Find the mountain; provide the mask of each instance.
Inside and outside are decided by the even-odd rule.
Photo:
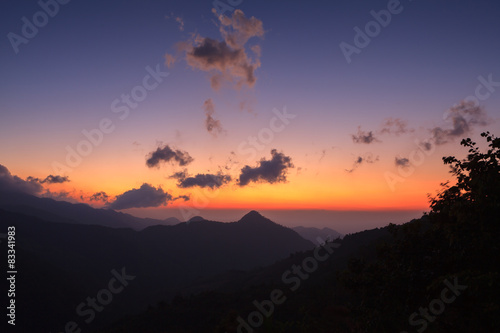
[[[311,249],[315,246],[290,229],[276,224],[257,213],[249,213],[237,222],[227,223],[203,220],[169,226],[157,225],[138,231],[127,228],[113,228],[95,225],[53,222],[40,218],[0,209],[0,230],[6,230],[10,225],[16,228],[16,248],[19,258],[19,269],[23,273],[16,286],[19,291],[16,296],[18,303],[34,305],[24,307],[18,321],[20,325],[27,325],[24,331],[36,332],[43,331],[64,331],[64,324],[71,320],[76,321],[84,331],[89,327],[76,311],[78,305],[107,286],[113,275],[112,270],[135,277],[117,298],[121,300],[106,306],[106,315],[97,315],[91,325],[99,326],[116,319],[128,312],[144,310],[148,304],[154,304],[161,300],[168,300],[195,281],[231,270],[247,270],[268,265],[297,252]],[[90,212],[87,207],[77,206],[88,214],[99,214],[103,212]]]
[[[164,225],[175,225],[180,223],[182,222],[178,219],[174,217],[170,217],[168,218],[163,220],[161,224]]]
[[[334,240],[338,238],[342,238],[343,235],[336,231],[332,229],[325,227],[322,229],[312,227],[308,227],[298,226],[298,227],[291,228],[295,231],[305,239],[309,240],[317,245],[327,240]]]
[[[188,223],[195,222],[204,221],[205,219],[203,217],[199,216],[195,216],[191,218],[187,221]]]
[[[247,271],[239,270],[232,270],[207,278],[197,280],[185,290],[185,297],[179,294],[170,302],[161,302],[142,313],[125,318],[97,332],[101,333],[150,332],[252,332],[238,325],[242,321],[236,321],[238,316],[247,320],[252,313],[272,313],[265,325],[259,327],[253,326],[255,332],[289,332],[292,328],[299,332],[305,332],[297,319],[303,316],[307,318],[320,316],[343,326],[346,316],[342,307],[335,305],[342,301],[335,298],[331,299],[331,291],[336,289],[336,275],[347,267],[349,259],[358,255],[366,255],[373,260],[376,246],[381,242],[390,240],[390,234],[386,227],[347,235],[343,240],[337,239],[328,258],[318,263],[316,269],[308,269],[302,279],[297,278],[306,272],[288,275],[286,280],[284,273],[311,261],[315,256],[317,249],[296,253],[271,265]],[[264,305],[274,291],[284,292],[284,304]],[[253,212],[243,219],[243,223],[266,223],[265,219],[261,219]],[[339,332],[330,327],[325,326],[323,332]],[[318,253],[325,256],[327,246]],[[298,280],[299,289],[291,290]],[[271,325],[279,326],[272,329]]]
[[[140,230],[153,225],[167,225],[176,224],[180,222],[177,218],[171,218],[164,220],[159,220],[147,218],[140,218],[127,214],[108,209],[97,209],[85,204],[75,204],[63,201],[59,201],[49,198],[40,198],[29,194],[21,193],[4,192],[0,191],[0,208],[4,210],[41,218],[49,221],[65,223],[82,224],[89,224],[105,226],[115,228],[131,228],[136,230]]]

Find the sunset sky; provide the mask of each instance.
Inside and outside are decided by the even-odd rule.
[[[458,142],[466,136],[479,141],[482,130],[500,136],[500,45],[498,41],[500,5],[493,1],[409,0],[399,1],[264,1],[258,0],[206,1],[20,1],[6,0],[0,6],[0,29],[1,33],[0,164],[4,166],[3,177],[29,183],[33,194],[112,208],[140,216],[185,217],[207,210],[229,210],[403,210],[424,211],[428,205],[427,193],[434,194],[450,176],[441,158],[448,155],[466,156]]]

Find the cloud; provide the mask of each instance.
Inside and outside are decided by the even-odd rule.
[[[165,18],[168,19],[173,18],[178,24],[178,28],[180,31],[184,31],[184,20],[179,16],[175,16],[171,11],[170,15],[166,15]]]
[[[395,164],[396,166],[407,167],[410,165],[410,162],[408,158],[395,157]]]
[[[48,184],[61,183],[69,182],[70,181],[68,177],[66,176],[62,177],[64,176],[55,175],[57,176],[51,175],[50,175],[43,179],[36,178],[29,176],[27,179],[27,181],[32,182],[37,182],[41,184],[48,183]]]
[[[167,144],[163,147],[158,147],[156,151],[150,153],[147,158],[146,165],[151,168],[157,166],[162,162],[169,162],[173,161],[177,162],[181,166],[185,166],[193,161],[193,159],[187,152],[178,150],[171,149]]]
[[[180,25],[178,27],[180,31],[184,31],[184,22],[182,18],[180,17],[175,17],[175,21]]]
[[[420,142],[419,145],[422,149],[426,151],[430,151],[432,148],[432,143],[428,141],[422,141],[424,142]]]
[[[190,196],[188,195],[180,195],[180,196],[173,198],[172,201],[179,200],[181,199],[185,201],[185,202],[190,200]]]
[[[215,112],[215,108],[212,99],[210,98],[205,101],[203,107],[206,115],[205,124],[207,131],[215,137],[219,134],[224,133],[224,130],[219,120],[216,120],[213,116]]]
[[[95,201],[107,203],[109,202],[109,197],[105,192],[101,191],[102,192],[97,192],[90,196],[89,199],[91,201]]]
[[[381,127],[380,134],[390,134],[398,136],[409,132],[413,132],[415,130],[413,129],[408,127],[407,122],[398,118],[389,118],[384,121],[384,122]]]
[[[274,148],[271,152],[272,158],[269,160],[261,159],[257,167],[253,168],[247,165],[241,169],[241,173],[239,177],[238,186],[245,186],[252,182],[265,182],[269,183],[286,182],[286,175],[288,168],[294,168],[290,157],[278,152]]]
[[[145,183],[138,189],[133,189],[125,192],[117,196],[115,200],[109,204],[108,203],[108,208],[118,210],[126,209],[131,208],[139,208],[156,207],[164,205],[173,200],[172,196],[168,193],[164,191],[161,187],[157,188],[149,184]]]
[[[208,187],[212,189],[221,187],[223,185],[231,181],[231,177],[229,175],[225,175],[221,173],[215,174],[198,174],[193,177],[188,176],[186,171],[181,172],[177,172],[168,178],[174,178],[179,180],[177,186],[181,188],[189,188],[198,186],[203,188]]]
[[[65,201],[73,203],[80,203],[79,201],[72,197],[70,193],[66,191],[56,192],[51,192],[51,191],[47,189],[41,196],[45,198],[50,198],[59,201]]]
[[[367,163],[372,164],[380,160],[378,156],[374,157],[373,158],[373,154],[369,153],[368,153],[363,156],[358,156],[355,160],[351,169],[347,169],[345,170],[349,173],[351,173],[361,166],[363,163]]]
[[[236,9],[231,17],[220,15],[219,19],[221,23],[220,30],[222,36],[229,46],[235,49],[238,49],[244,47],[248,40],[253,37],[262,37],[264,33],[263,25],[262,21],[254,17],[247,19],[242,10]],[[216,14],[216,10],[212,9],[212,13]]]
[[[165,66],[166,64],[167,68],[171,68],[175,63],[177,60],[177,58],[173,55],[166,53],[165,56]]]
[[[414,132],[414,129],[409,127],[406,121],[398,118],[388,118],[380,125],[380,130],[376,131],[363,131],[359,125],[358,128],[358,132],[352,135],[352,139],[354,143],[369,144],[376,142],[381,142],[377,136],[386,134],[398,136],[407,133]]]
[[[25,193],[33,195],[39,194],[43,189],[39,182],[27,180],[24,180],[17,176],[13,176],[8,169],[4,166],[0,164],[0,191],[4,192],[8,192]]]
[[[366,132],[367,131],[362,131],[360,127],[358,127],[358,131],[357,134],[352,134],[352,139],[354,143],[359,143],[368,144],[379,141],[374,135],[372,131]]]
[[[445,129],[441,127],[435,127],[430,130],[432,138],[436,145],[441,145],[451,141],[457,138],[461,138],[470,133],[475,126],[478,125],[484,126],[492,122],[491,121],[482,107],[471,101],[461,101],[459,104],[452,107],[447,111],[446,119],[451,121],[453,127]]]
[[[249,87],[253,87],[256,81],[255,70],[261,66],[260,60],[261,52],[260,47],[252,46],[250,49],[253,55],[253,61],[244,47],[251,37],[263,37],[264,31],[262,22],[254,17],[248,19],[241,10],[237,9],[233,13],[232,17],[228,17],[223,15],[217,16],[220,24],[219,30],[223,39],[222,41],[197,35],[190,41],[182,42],[177,44],[177,48],[185,53],[186,60],[187,64],[193,68],[209,73],[210,77],[211,86],[214,90],[218,90],[224,83],[228,83],[238,89],[245,85]]]

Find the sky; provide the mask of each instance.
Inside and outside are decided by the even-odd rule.
[[[19,1],[7,0],[0,3],[0,71],[0,175],[4,183],[36,195],[114,209],[140,216],[189,218],[197,214],[228,221],[251,209],[267,211],[279,222],[301,223],[292,210],[326,212],[351,211],[359,217],[356,227],[368,217],[358,212],[382,212],[387,219],[416,217],[428,208],[428,194],[436,194],[442,182],[452,178],[442,156],[464,157],[466,152],[458,143],[466,136],[480,142],[480,132],[500,133],[500,47],[498,40],[500,5],[492,1],[405,0],[401,1],[261,1],[257,0],[205,1],[71,1],[63,0]],[[325,223],[335,217],[319,213]]]

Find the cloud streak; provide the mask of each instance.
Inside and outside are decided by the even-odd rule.
[[[51,184],[58,184],[68,182],[70,181],[68,177],[67,176],[51,175],[50,175],[43,179],[36,178],[29,176],[27,179],[27,181],[32,182],[36,182],[42,184],[46,183]]]
[[[208,98],[204,103],[203,107],[205,114],[206,117],[205,122],[205,127],[209,133],[215,137],[216,137],[220,134],[225,132],[219,120],[215,119],[213,116],[215,112],[215,109],[214,104],[211,98]]]
[[[198,174],[192,177],[188,176],[186,172],[179,172],[169,177],[178,179],[178,183],[177,186],[181,188],[185,188],[198,187],[205,188],[207,187],[212,189],[219,188],[225,184],[229,183],[232,179],[231,176],[220,173],[216,174]]]
[[[386,134],[395,135],[397,136],[411,132],[414,132],[414,129],[408,127],[408,126],[407,122],[401,119],[397,118],[387,118],[383,123],[379,132],[381,134]]]
[[[374,157],[373,156],[371,153],[368,153],[363,156],[360,156],[356,157],[356,158],[351,169],[347,169],[345,170],[349,173],[351,173],[353,172],[363,164],[365,163],[372,164],[380,160],[378,156]]]

